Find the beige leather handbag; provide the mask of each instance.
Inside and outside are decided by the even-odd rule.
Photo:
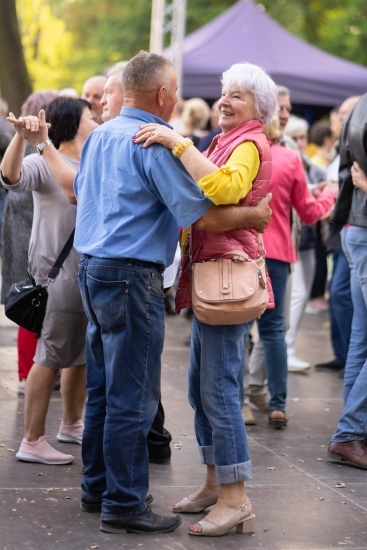
[[[264,257],[260,256],[255,260],[251,259],[244,251],[232,250],[218,258],[203,262],[191,263],[191,294],[193,311],[198,320],[209,325],[229,325],[245,323],[261,316],[264,312],[267,306],[269,298],[266,283],[266,270]]]

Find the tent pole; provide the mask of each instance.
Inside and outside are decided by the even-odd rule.
[[[170,36],[171,52],[171,59],[174,65],[178,80],[178,95],[181,96],[182,82],[182,66],[183,44],[185,34],[186,20],[186,10],[187,0],[152,0],[152,7],[150,45],[150,52],[161,54],[163,50],[164,43],[164,39],[166,35]]]

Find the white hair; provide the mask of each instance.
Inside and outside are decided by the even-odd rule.
[[[292,134],[299,131],[305,132],[306,136],[308,134],[309,126],[308,122],[304,119],[293,115],[291,115],[288,120],[283,132],[285,134],[292,137]]]
[[[221,81],[223,91],[232,86],[238,86],[241,92],[249,91],[253,97],[256,114],[263,124],[271,120],[274,115],[277,111],[277,98],[278,94],[276,85],[268,74],[261,67],[245,62],[231,65],[231,67],[223,73]]]
[[[4,112],[6,115],[8,112],[8,108],[9,110],[8,104],[6,100],[2,98],[0,98],[0,111]]]
[[[286,87],[282,85],[277,85],[277,92],[279,96],[286,96],[290,97],[290,90]]]
[[[128,63],[127,61],[121,61],[114,64],[114,65],[107,70],[107,77],[109,77],[115,74],[119,74],[122,75]]]

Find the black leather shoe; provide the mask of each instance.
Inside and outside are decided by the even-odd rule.
[[[171,451],[169,447],[168,448],[168,449],[164,451],[156,453],[157,454],[149,453],[149,463],[153,464],[164,465],[169,465],[171,462]]]
[[[332,361],[315,365],[315,370],[319,372],[338,372],[345,368],[345,364],[341,364],[336,362],[333,360]]]
[[[167,516],[161,516],[152,512],[148,507],[145,511],[138,515],[125,520],[102,520],[100,526],[100,530],[104,532],[117,534],[130,532],[131,533],[145,534],[152,533],[156,534],[173,532],[181,523],[181,518],[175,515]]]
[[[81,497],[80,506],[81,510],[85,512],[92,513],[100,513],[101,511],[102,501],[99,500],[95,501],[90,500],[85,498],[86,497]],[[154,499],[153,495],[149,493],[148,493],[145,498],[145,503],[148,505],[152,503]]]

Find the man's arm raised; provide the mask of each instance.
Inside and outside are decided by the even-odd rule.
[[[76,204],[76,199],[73,188],[73,184],[76,174],[75,170],[66,163],[53,145],[48,145],[43,151],[43,157],[53,177],[66,196],[70,203]],[[18,135],[23,137],[34,145],[41,143],[48,139],[48,129],[50,125],[46,123],[44,110],[40,110],[38,118],[32,116],[22,117],[17,120],[11,112],[7,120],[12,123]]]

